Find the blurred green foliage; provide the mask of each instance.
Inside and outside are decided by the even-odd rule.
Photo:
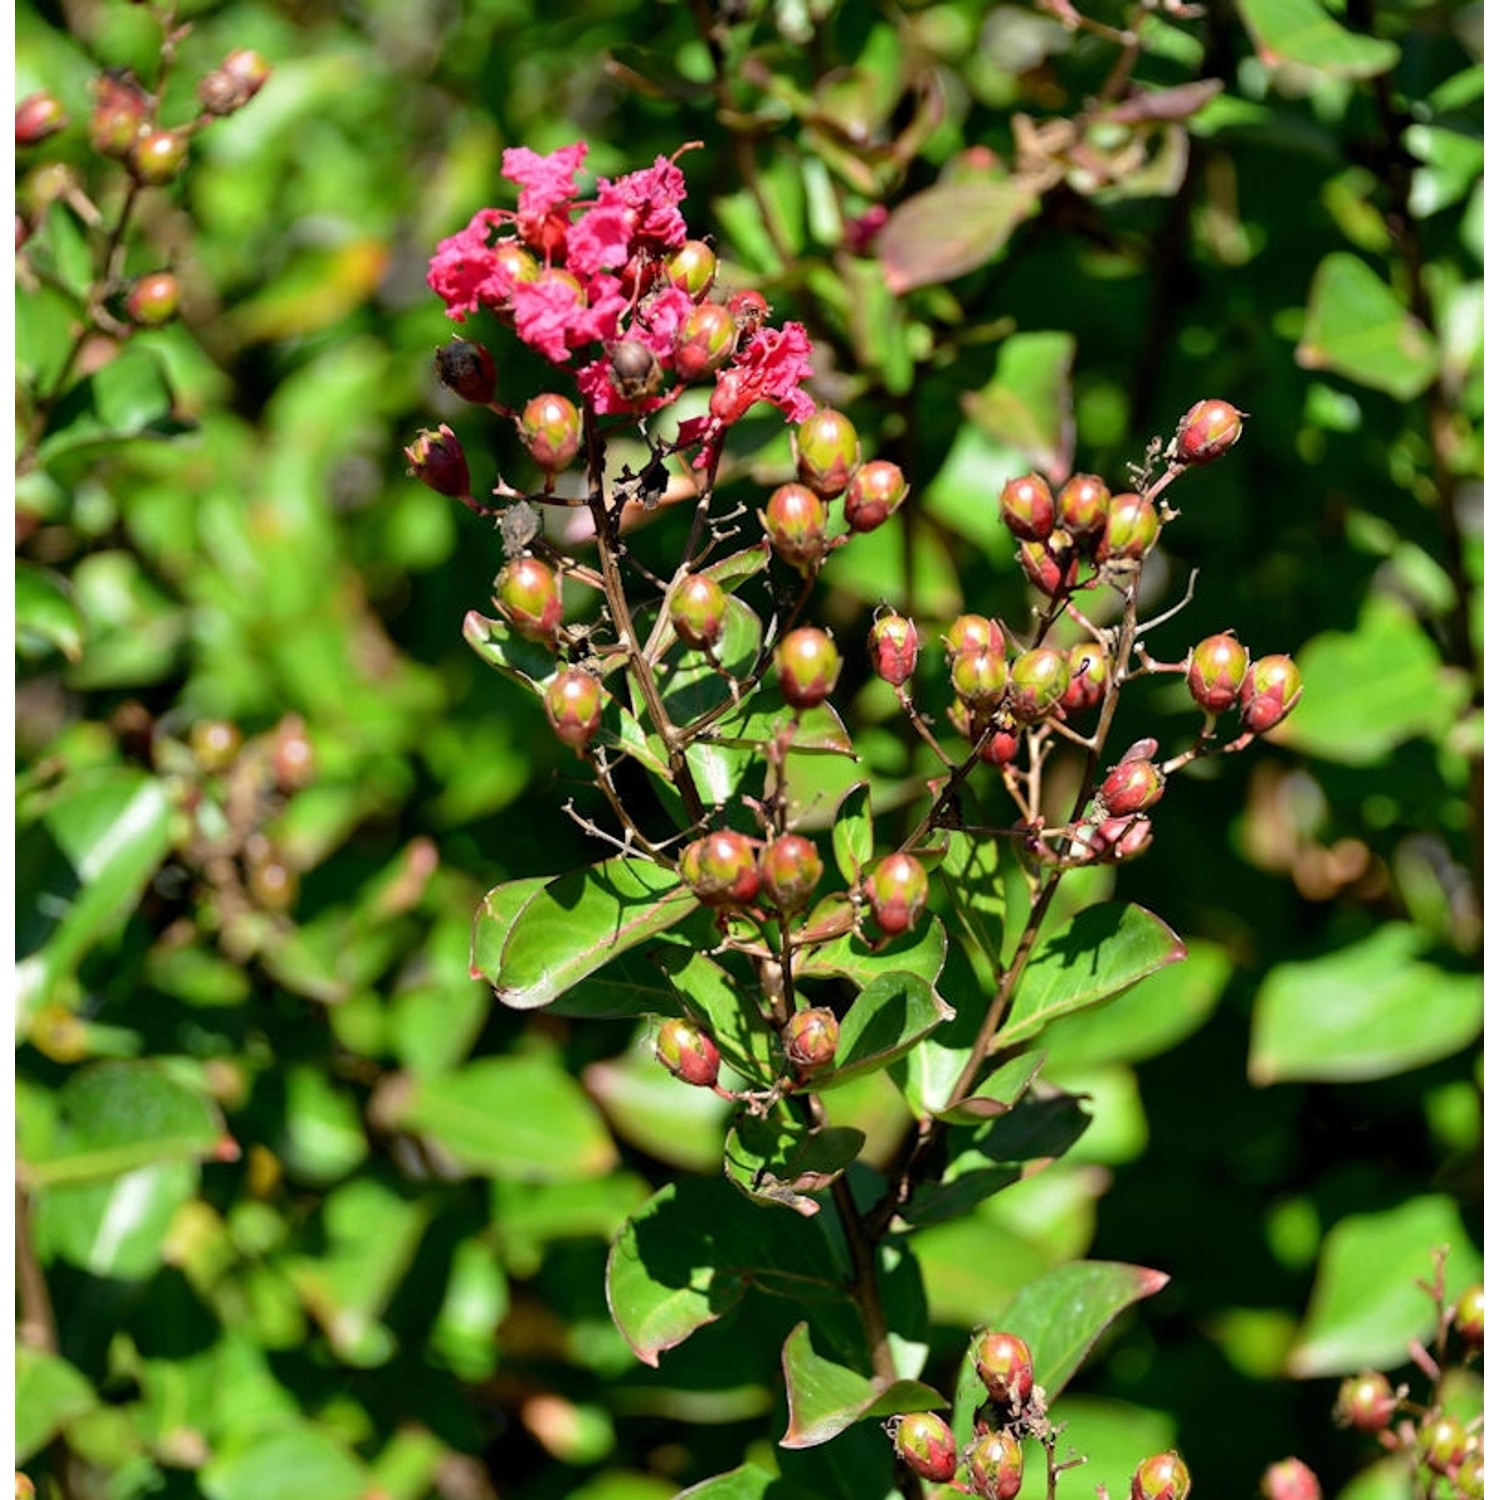
[[[1020,172],[1027,124],[1071,118],[1104,84],[1118,45],[1039,8],[972,1],[880,8],[806,0],[677,5],[190,0],[162,113],[185,119],[194,81],[233,47],[258,48],[275,72],[252,105],[198,137],[182,184],[147,196],[125,274],[172,265],[185,286],[182,321],[86,358],[16,486],[19,1280],[18,1457],[44,1493],[78,1497],[477,1496],[651,1500],[749,1462],[811,1492],[863,1500],[890,1483],[879,1445],[780,1452],[778,1325],[747,1304],[645,1369],[610,1322],[603,1277],[609,1239],[666,1182],[717,1172],[723,1109],[642,1066],[647,1043],[629,1024],[500,1010],[470,970],[470,917],[487,887],[599,857],[558,810],[578,778],[528,695],[486,668],[460,635],[501,561],[491,529],[404,475],[399,447],[435,411],[504,472],[514,449],[435,384],[430,354],[450,329],[422,280],[430,247],[500,195],[500,150],[588,139],[591,171],[627,171],[687,141],[688,214],[728,265],[821,340],[823,387],[916,481],[909,522],[828,571],[823,615],[856,654],[872,604],[1025,615],[1023,581],[992,507],[1004,477],[1049,462],[1118,476],[1201,395],[1225,396],[1252,414],[1233,457],[1173,494],[1183,510],[1150,589],[1163,609],[1200,573],[1192,601],[1151,639],[1162,660],[1231,625],[1254,651],[1296,650],[1306,701],[1269,746],[1177,776],[1151,851],[1114,881],[1186,937],[1191,959],[1050,1034],[1061,1082],[1093,1096],[1095,1120],[1068,1161],[915,1238],[941,1373],[1023,1284],[1082,1255],[1161,1268],[1172,1280],[1112,1334],[1057,1412],[1093,1463],[1067,1479],[1122,1490],[1133,1456],[1176,1443],[1205,1494],[1247,1493],[1266,1463],[1296,1451],[1337,1491],[1372,1454],[1327,1422],[1335,1374],[1367,1362],[1399,1370],[1424,1315],[1406,1291],[1435,1239],[1452,1243],[1455,1283],[1479,1277],[1480,203],[1478,7],[1355,0],[1345,7],[1209,0],[1202,16],[1149,15],[1134,76],[1143,86],[1224,85],[1183,123],[1108,126],[1052,182]],[[56,91],[75,124],[18,159],[18,202],[30,225],[16,309],[22,394],[56,381],[87,263],[86,228],[51,163],[107,207],[119,184],[85,142],[90,77],[107,65],[154,77],[160,30],[146,5],[18,6],[16,92]],[[905,1108],[879,1074],[837,1094],[838,1119],[888,1142]],[[860,694],[849,715],[887,779],[914,770],[887,701]],[[1181,689],[1153,683],[1127,698],[1120,736],[1192,731]],[[895,213],[881,261],[847,240],[847,222],[879,204]],[[952,198],[920,199],[968,170],[991,182],[957,232]],[[516,354],[501,377],[517,398],[541,386],[544,366]],[[217,760],[201,726],[233,723],[244,745]],[[1141,147],[1114,178],[1087,164]]]

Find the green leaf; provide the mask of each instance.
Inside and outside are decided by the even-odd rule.
[[[189,430],[187,424],[173,418],[173,396],[162,364],[155,352],[143,344],[132,343],[96,371],[74,384],[53,412],[38,454],[44,466],[75,450],[133,439],[173,436]]]
[[[642,860],[620,857],[549,880],[530,878],[500,886],[489,892],[476,915],[473,946],[475,976],[489,979],[499,1000],[515,1009],[529,1010],[544,1006],[620,953],[670,927],[694,911],[698,905],[676,872]]]
[[[814,1500],[814,1493],[783,1479],[756,1463],[746,1463],[736,1469],[703,1481],[679,1492],[676,1500]]]
[[[1381,390],[1399,400],[1412,400],[1430,385],[1439,370],[1440,352],[1429,331],[1404,307],[1379,275],[1358,257],[1345,251],[1326,255],[1316,271],[1308,299],[1307,318],[1295,357],[1303,368],[1332,370],[1359,384]]]
[[[916,975],[928,984],[935,984],[943,969],[947,953],[947,937],[941,922],[929,917],[920,922],[917,928],[892,940],[877,951],[871,949],[861,936],[846,934],[812,948],[798,966],[798,977],[815,978],[841,976],[864,988],[885,974],[898,971]]]
[[[216,1451],[212,1461],[200,1472],[200,1482],[207,1500],[281,1500],[290,1495],[316,1495],[319,1500],[358,1500],[369,1490],[369,1477],[362,1465],[330,1434],[309,1422],[296,1421],[269,1431],[236,1432]]]
[[[34,1223],[38,1250],[44,1259],[55,1255],[97,1276],[136,1281],[152,1275],[162,1264],[164,1242],[175,1214],[197,1191],[200,1171],[195,1163],[179,1160],[146,1166],[106,1179],[60,1183],[36,1193]]]
[[[67,1424],[95,1407],[97,1399],[89,1381],[69,1362],[55,1355],[19,1344],[15,1348],[15,1463],[20,1466],[47,1445]]]
[[[1030,189],[1006,177],[995,180],[941,183],[917,193],[896,206],[875,244],[888,287],[899,296],[918,287],[952,281],[998,257],[1016,227],[1036,211],[1039,201]]]
[[[704,924],[690,915],[680,929],[661,935],[661,942],[628,950],[578,982],[549,1006],[555,1015],[601,1019],[631,1018],[672,1011],[672,992],[663,978],[663,966],[669,954],[689,954],[697,951],[692,939],[700,927],[712,922],[703,908]],[[710,938],[702,946],[713,946]]]
[[[1392,69],[1400,58],[1400,48],[1393,42],[1346,30],[1319,0],[1238,0],[1240,11],[1262,60],[1273,67],[1282,63],[1297,63],[1337,77],[1359,79],[1376,76]]]
[[[1039,1072],[1046,1058],[1042,1051],[1026,1051],[1006,1060],[983,1079],[971,1094],[959,1100],[951,1107],[945,1107],[936,1111],[942,1119],[951,1123],[973,1123],[997,1117],[1014,1109]]]
[[[90,947],[117,934],[170,847],[169,805],[163,784],[144,772],[110,767],[81,775],[70,783],[38,823],[20,831],[16,843],[18,951],[22,956],[17,975],[18,1008],[26,1015],[52,998],[58,983],[72,974]]]
[[[663,1162],[687,1171],[708,1172],[720,1167],[725,1122],[731,1105],[709,1089],[686,1086],[657,1062],[652,1054],[650,1029],[637,1034],[631,1045],[619,1056],[589,1064],[583,1072],[583,1084],[601,1108],[615,1134],[625,1142]]]
[[[861,1418],[937,1409],[947,1404],[943,1395],[916,1380],[889,1381],[865,1376],[836,1362],[820,1357],[813,1348],[808,1323],[799,1322],[787,1337],[782,1352],[782,1369],[788,1404],[789,1424],[779,1444],[788,1448],[813,1447],[831,1440]]]
[[[1061,1017],[1104,1002],[1164,966],[1181,960],[1187,953],[1181,941],[1161,919],[1133,904],[1102,904],[1082,910],[1033,955],[1022,976],[1013,1008],[997,1039],[997,1047],[1007,1048],[1037,1036],[1046,1025]]]
[[[757,576],[767,568],[770,555],[770,542],[764,539],[756,545],[737,551],[706,566],[701,571],[727,590],[731,591],[750,578]]]
[[[534,1052],[528,1055],[483,1058],[453,1072],[426,1076],[411,1082],[409,1093],[397,1093],[390,1102],[392,1123],[427,1136],[468,1170],[486,1176],[544,1183],[598,1177],[615,1165],[616,1153],[609,1135],[584,1091],[553,1057]]]
[[[1483,986],[1480,974],[1455,972],[1416,960],[1428,942],[1421,930],[1409,924],[1387,923],[1359,942],[1313,960],[1276,965],[1268,974],[1254,1002],[1249,1067],[1251,1082],[1262,1085],[1295,1080],[1344,1081],[1383,1078],[1424,1066],[1475,1042],[1483,1026]]]
[[[858,879],[874,851],[874,829],[869,782],[859,781],[849,790],[840,805],[834,821],[832,836],[836,867],[851,887]]]
[[[1482,1279],[1482,1262],[1467,1234],[1456,1205],[1447,1197],[1432,1195],[1410,1199],[1387,1211],[1345,1217],[1324,1238],[1309,1308],[1288,1360],[1288,1372],[1299,1379],[1352,1374],[1366,1367],[1390,1371],[1407,1362],[1409,1341],[1427,1343],[1435,1332],[1437,1315],[1433,1297],[1417,1288],[1416,1281],[1432,1282],[1434,1248],[1450,1246],[1445,1276],[1448,1287],[1456,1291]]]
[[[961,405],[966,415],[987,434],[1020,450],[1027,463],[1055,484],[1063,482],[1071,472],[1075,436],[1071,374],[1076,348],[1075,336],[1061,332],[1015,333],[1001,343],[993,376],[979,391],[964,394]],[[998,485],[1018,475],[996,476]]]
[[[760,1116],[745,1112],[735,1122],[723,1147],[723,1165],[728,1179],[750,1199],[784,1206],[806,1216],[819,1212],[820,1203],[807,1195],[830,1186],[857,1157],[865,1139],[863,1131],[849,1127],[815,1127],[790,1113],[784,1103],[768,1115]]]
[[[70,661],[77,661],[82,655],[85,637],[85,625],[66,579],[51,570],[18,559],[15,568],[15,597],[16,655],[28,661],[41,661],[55,651]]]
[[[1006,898],[1001,865],[1001,840],[976,838],[956,829],[948,834],[948,845],[937,873],[975,958],[995,974],[999,973],[1004,939]]]
[[[471,610],[465,615],[462,631],[465,640],[482,660],[522,686],[540,692],[540,686],[556,673],[558,665],[555,653],[542,644],[521,635],[504,622],[488,619],[477,611]]]
[[[1400,743],[1418,736],[1439,740],[1454,721],[1469,693],[1462,672],[1444,667],[1437,647],[1403,605],[1373,595],[1362,609],[1355,632],[1326,632],[1314,637],[1296,654],[1304,685],[1302,698],[1289,718],[1274,731],[1277,740],[1303,752],[1349,765],[1375,765]]]
[[[942,1022],[953,1018],[954,1011],[936,992],[929,981],[917,974],[899,970],[880,974],[865,987],[841,1021],[836,1055],[830,1069],[815,1076],[818,1091],[828,1091],[870,1072],[884,1068],[913,1048]]]
[[[802,1301],[843,1299],[841,1273],[832,1260],[829,1244],[812,1222],[794,1214],[770,1213],[746,1200],[724,1179],[685,1179],[667,1185],[627,1221],[611,1248],[605,1286],[612,1316],[626,1342],[644,1363],[656,1367],[661,1354],[737,1306],[751,1285]]]
[[[704,1026],[713,1037],[725,1060],[748,1080],[768,1085],[781,1070],[774,1056],[771,1030],[761,1015],[759,998],[750,985],[738,983],[726,969],[695,948],[666,948],[654,955],[659,974],[664,972],[687,1017]]]

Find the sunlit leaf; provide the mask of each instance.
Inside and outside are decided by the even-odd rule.
[[[1263,60],[1272,66],[1284,62],[1301,64],[1343,78],[1370,78],[1394,68],[1401,51],[1394,42],[1347,30],[1320,0],[1238,0],[1239,10]]]
[[[942,183],[921,191],[898,205],[879,235],[876,247],[889,287],[897,296],[922,286],[954,280],[998,256],[1016,227],[1038,209],[1038,199],[1029,188],[1014,180],[999,178],[995,180]]]
[[[870,1377],[816,1354],[807,1322],[798,1323],[788,1336],[782,1350],[782,1366],[790,1417],[780,1445],[790,1448],[810,1447],[829,1441],[861,1418],[886,1416],[903,1412],[933,1410],[946,1405],[946,1399],[932,1388],[914,1380],[892,1381]]]

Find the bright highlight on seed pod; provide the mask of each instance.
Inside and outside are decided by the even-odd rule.
[[[823,631],[815,627],[802,627],[789,633],[776,648],[775,657],[778,684],[788,704],[798,710],[819,706],[829,696],[838,678],[841,662],[832,639]]]
[[[675,1077],[695,1086],[712,1088],[717,1082],[720,1065],[720,1054],[713,1040],[698,1027],[683,1019],[670,1018],[662,1023],[657,1035],[655,1052],[658,1061]]]
[[[928,876],[922,865],[912,856],[899,852],[884,857],[864,882],[864,893],[879,928],[888,935],[894,936],[913,928],[925,909],[929,892]]]

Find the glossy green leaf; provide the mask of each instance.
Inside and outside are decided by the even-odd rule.
[[[1289,1373],[1302,1379],[1354,1373],[1365,1367],[1390,1370],[1407,1362],[1409,1340],[1426,1343],[1435,1331],[1437,1312],[1431,1295],[1418,1289],[1417,1281],[1433,1282],[1433,1249],[1450,1246],[1445,1278],[1451,1291],[1482,1280],[1482,1264],[1452,1199],[1430,1195],[1412,1198],[1383,1212],[1348,1216],[1336,1224],[1323,1239],[1311,1301],[1288,1362]]]
[[[865,1139],[862,1131],[848,1127],[813,1128],[807,1121],[790,1113],[785,1103],[764,1116],[745,1112],[736,1120],[723,1147],[723,1167],[730,1181],[752,1200],[784,1206],[806,1216],[819,1212],[820,1203],[808,1195],[830,1186],[857,1157]]]
[[[166,1233],[179,1209],[193,1197],[199,1182],[199,1168],[195,1162],[177,1160],[137,1168],[108,1178],[62,1182],[36,1193],[33,1221],[39,1252],[44,1258],[59,1257],[97,1276],[131,1280],[143,1279],[161,1268]]]
[[[508,1279],[492,1245],[479,1236],[464,1239],[455,1248],[441,1305],[434,1319],[430,1335],[431,1346],[461,1379],[472,1382],[492,1374],[500,1356],[495,1333],[510,1306]]]
[[[777,687],[771,686],[756,693],[715,723],[708,743],[759,751],[794,720]],[[797,713],[787,749],[794,753],[853,755],[853,746],[846,729],[831,705],[825,703]]]
[[[694,911],[698,904],[675,871],[641,860],[620,857],[549,880],[533,877],[494,888],[485,899],[475,917],[473,956],[474,973],[491,981],[498,999],[515,1009],[528,1010],[544,1006],[623,951],[671,927]]]
[[[1075,437],[1071,375],[1077,340],[1072,334],[1060,332],[1015,333],[1001,343],[994,373],[984,387],[963,397],[964,413],[991,437],[1014,446],[1024,455],[1026,463],[1056,485],[1071,473]],[[996,491],[1008,479],[1019,475],[997,476]]]
[[[819,1091],[831,1090],[865,1074],[886,1067],[907,1052],[943,1022],[952,1019],[953,1009],[937,994],[928,980],[917,974],[899,970],[878,975],[863,989],[841,1021],[837,1050],[831,1068],[815,1076]]]
[[[317,1495],[320,1500],[359,1500],[369,1489],[369,1475],[355,1457],[323,1427],[297,1420],[268,1431],[236,1434],[214,1456],[201,1473],[200,1482],[207,1500],[280,1500],[295,1494]]]
[[[556,654],[544,645],[521,635],[504,622],[487,618],[474,609],[465,615],[462,628],[464,639],[482,660],[519,684],[535,691],[558,670]]]
[[[1098,1487],[1106,1476],[1128,1493],[1128,1480],[1143,1456],[1162,1452],[1179,1445],[1174,1420],[1170,1414],[1115,1399],[1068,1394],[1048,1409],[1052,1422],[1065,1429],[1058,1447],[1058,1460],[1065,1460],[1070,1454],[1086,1456],[1087,1462],[1059,1472],[1053,1500],[1098,1500]],[[1042,1500],[1047,1493],[1045,1464],[1035,1462],[1027,1470],[1019,1500]],[[1115,1493],[1115,1483],[1110,1482],[1110,1494]]]
[[[727,1473],[712,1477],[679,1492],[677,1500],[813,1500],[813,1493],[778,1476],[758,1464],[747,1463]]]
[[[736,693],[734,682],[748,678],[757,661],[765,633],[757,613],[741,598],[729,593],[725,598],[724,626],[711,660],[705,652],[679,644],[673,631],[665,631],[660,655],[653,661],[664,706],[671,722],[686,725],[730,700]],[[632,676],[633,707],[638,717],[645,718],[645,707]]]
[[[659,975],[664,973],[685,1014],[710,1031],[724,1059],[747,1079],[767,1086],[780,1070],[774,1051],[773,1033],[761,1013],[761,998],[748,983],[739,983],[723,966],[700,951],[684,947],[663,949],[654,955]]]
[[[1012,1010],[1000,1032],[996,1046],[1008,1048],[1036,1036],[1052,1021],[1108,1000],[1164,966],[1181,960],[1187,951],[1181,941],[1161,919],[1135,904],[1102,904],[1083,910],[1036,950],[1023,973]]]
[[[816,1354],[807,1322],[798,1323],[787,1337],[782,1352],[782,1369],[788,1404],[789,1423],[780,1443],[785,1448],[806,1448],[825,1443],[862,1418],[887,1416],[903,1412],[935,1410],[946,1405],[946,1399],[934,1389],[914,1380],[891,1381],[870,1377]]]
[[[1047,1057],[1040,1051],[1026,1051],[1006,1060],[983,1078],[974,1090],[951,1106],[936,1111],[942,1119],[951,1123],[974,1123],[1008,1113],[1014,1108],[1036,1077]]]
[[[77,661],[83,653],[85,626],[66,579],[54,571],[18,560],[15,567],[15,598],[16,656],[31,661],[40,661],[56,651],[70,661]]]
[[[1369,1464],[1352,1478],[1337,1494],[1337,1500],[1410,1500],[1412,1489],[1409,1460],[1403,1455],[1397,1455]]]
[[[1429,941],[1420,929],[1405,923],[1387,923],[1361,941],[1308,961],[1273,966],[1257,995],[1252,1020],[1249,1076],[1257,1085],[1296,1080],[1343,1081],[1387,1077],[1423,1066],[1475,1042],[1483,1026],[1483,988],[1480,973],[1449,970],[1417,959]]]
[[[1391,41],[1347,30],[1320,0],[1238,0],[1239,10],[1263,60],[1270,64],[1297,63],[1337,77],[1358,79],[1376,76],[1393,68],[1400,57],[1400,48]]]
[[[615,1148],[590,1099],[556,1059],[540,1052],[517,1056],[482,1058],[457,1071],[418,1078],[391,1100],[393,1122],[427,1137],[469,1171],[495,1177],[546,1182],[596,1177],[611,1169],[616,1159]]]
[[[126,439],[173,436],[189,429],[173,415],[174,399],[162,364],[154,351],[139,342],[126,347],[110,361],[72,386],[53,412],[39,452],[44,465],[83,448],[121,442]]]
[[[763,540],[756,545],[736,551],[707,565],[701,571],[730,592],[747,580],[765,571],[769,563],[770,546],[768,541]]]
[[[1005,931],[1006,896],[1001,867],[1001,840],[974,837],[960,830],[949,832],[946,852],[937,872],[961,930],[980,961],[994,973],[1000,969]]]
[[[1375,270],[1356,255],[1340,251],[1326,256],[1317,269],[1308,297],[1307,318],[1295,357],[1305,369],[1329,369],[1357,383],[1378,389],[1400,400],[1412,400],[1430,385],[1439,368],[1440,354],[1432,335],[1401,303]]]
[[[852,787],[841,803],[834,821],[832,835],[835,863],[840,874],[852,887],[872,857],[874,849],[874,828],[869,783],[861,781]]]
[[[1017,226],[1035,212],[1039,203],[1034,193],[1020,182],[1000,177],[995,180],[941,183],[912,195],[897,206],[877,238],[876,247],[888,286],[896,296],[920,287],[954,280],[998,257]]]
[[[891,940],[877,951],[871,948],[862,936],[844,935],[809,949],[799,963],[798,976],[811,978],[841,976],[864,988],[885,974],[897,971],[916,975],[926,983],[935,984],[942,972],[947,954],[947,937],[941,922],[930,917],[920,922],[915,929]]]
[[[93,1388],[83,1374],[67,1361],[57,1355],[18,1344],[15,1349],[15,1463],[23,1464],[44,1447],[69,1423],[93,1408],[97,1401]]]

